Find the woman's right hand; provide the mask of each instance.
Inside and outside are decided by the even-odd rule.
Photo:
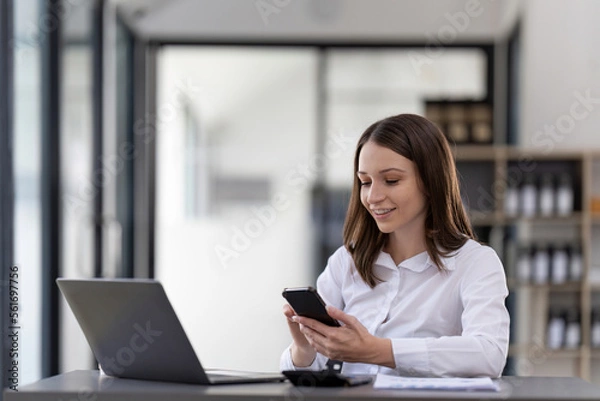
[[[316,352],[305,337],[300,330],[300,325],[292,320],[292,317],[296,315],[290,305],[285,304],[283,308],[283,312],[286,317],[293,341],[291,348],[292,363],[297,367],[306,367],[311,365],[316,356]]]

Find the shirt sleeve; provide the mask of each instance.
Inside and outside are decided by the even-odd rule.
[[[326,267],[317,280],[317,291],[327,305],[331,305],[343,310],[343,301],[341,293],[341,271],[344,267],[344,261],[343,252],[347,252],[344,247],[340,247],[329,259]],[[304,367],[296,367],[293,363],[291,355],[291,344],[283,352],[280,359],[280,370],[312,370],[316,371],[325,369],[328,358],[323,355],[318,353],[310,366]]]
[[[325,368],[327,360],[322,354],[317,353],[316,357],[313,361],[311,365],[304,367],[298,367],[293,364],[291,353],[291,345],[284,350],[280,359],[280,371],[291,370],[308,370],[317,371],[322,370]]]
[[[317,291],[327,305],[330,305],[342,310],[344,309],[344,303],[342,293],[342,283],[344,279],[344,273],[349,270],[347,252],[344,247],[340,247],[328,260],[327,266],[317,279]]]
[[[462,332],[460,336],[447,336],[436,338],[411,338],[391,339],[397,372],[402,375],[472,377],[477,376],[500,377],[505,364],[508,349],[510,317],[504,303],[508,292],[504,270],[502,264],[494,251],[488,247],[483,247],[474,253],[476,257],[469,258],[466,264],[460,283],[460,297],[463,309],[461,316]]]

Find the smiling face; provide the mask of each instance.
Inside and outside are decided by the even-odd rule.
[[[424,235],[425,221],[427,209],[426,198],[419,184],[419,176],[416,166],[412,161],[388,148],[379,145],[369,140],[362,148],[359,155],[357,175],[361,184],[360,198],[363,205],[369,212],[374,219],[380,231],[384,233],[393,234],[419,236]]]

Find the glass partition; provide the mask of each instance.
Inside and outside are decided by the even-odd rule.
[[[19,338],[19,364],[22,368],[19,372],[19,386],[38,380],[42,376],[41,346],[42,340],[41,313],[42,295],[41,252],[41,164],[41,98],[42,94],[41,75],[41,44],[39,40],[40,28],[36,23],[41,12],[41,4],[37,1],[13,1],[14,14],[14,160],[15,191],[14,224],[14,261],[19,270],[19,290],[20,298],[19,322],[22,329]]]

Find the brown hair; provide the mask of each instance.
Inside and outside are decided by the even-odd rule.
[[[436,265],[440,271],[444,270],[441,258],[449,255],[460,248],[467,240],[475,238],[469,220],[462,203],[455,163],[447,140],[437,126],[423,117],[411,114],[400,114],[375,122],[363,133],[358,142],[354,160],[354,183],[343,231],[344,244],[352,256],[358,271],[364,281],[372,288],[381,280],[373,273],[373,265],[379,253],[387,241],[388,235],[379,230],[373,218],[362,204],[360,197],[360,181],[357,176],[360,151],[366,142],[372,141],[378,145],[388,148],[414,162],[427,203],[425,226],[426,246],[429,257]]]

